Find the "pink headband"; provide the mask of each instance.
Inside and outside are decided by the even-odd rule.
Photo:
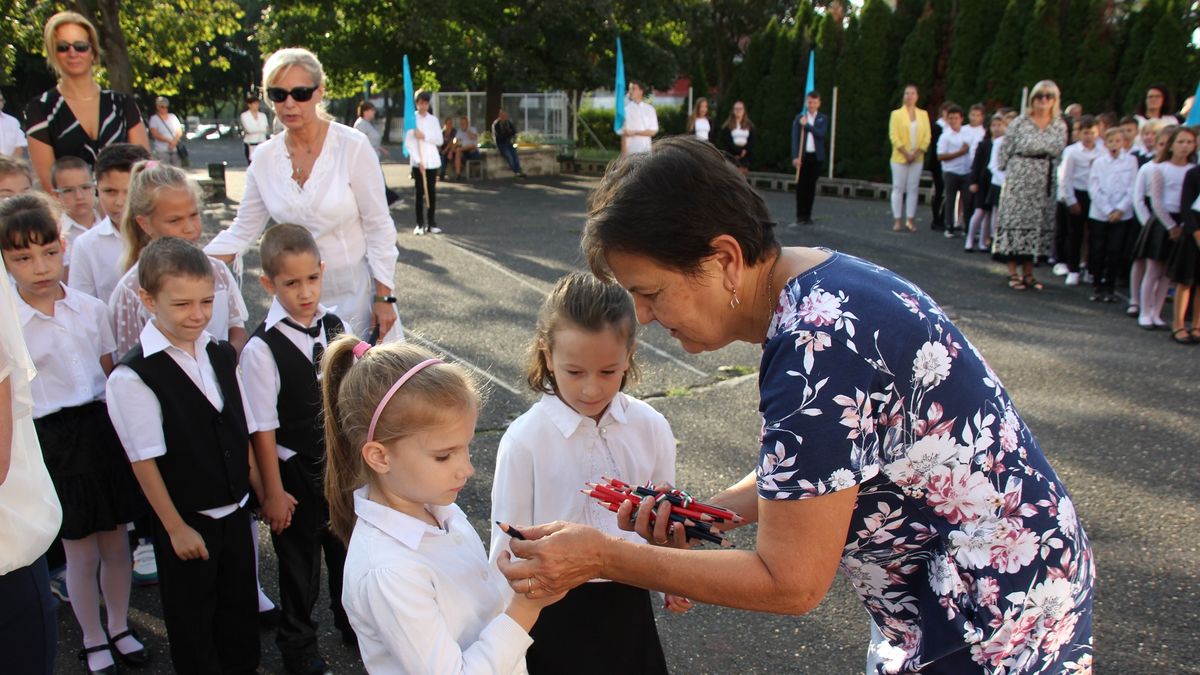
[[[444,363],[441,359],[431,358],[419,363],[407,371],[394,383],[381,400],[375,409],[371,419],[366,439],[369,443],[374,437],[375,428],[382,411],[397,391],[410,379],[420,371],[430,366]],[[360,345],[367,344],[367,347],[361,350],[365,353],[371,346],[366,343],[359,343],[354,349],[357,356]]]
[[[156,168],[160,163],[156,160],[148,160],[145,165],[145,169],[152,169]]]

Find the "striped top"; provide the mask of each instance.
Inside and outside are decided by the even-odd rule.
[[[66,156],[77,156],[93,167],[99,151],[110,144],[128,142],[130,130],[143,122],[135,101],[131,96],[107,90],[100,91],[99,107],[100,125],[95,139],[88,136],[57,88],[52,88],[30,102],[26,108],[27,136],[51,146],[57,159]]]

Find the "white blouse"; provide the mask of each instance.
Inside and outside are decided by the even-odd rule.
[[[737,127],[731,130],[731,138],[735,146],[739,147],[744,147],[748,142],[750,130],[742,127]]]
[[[443,143],[444,139],[438,119],[432,113],[421,116],[418,112],[417,116],[416,127],[420,129],[425,138],[418,143],[413,129],[405,133],[404,147],[408,155],[411,168],[418,168],[422,162],[427,169],[436,169],[441,167],[441,157],[438,149]]]
[[[121,276],[120,263],[125,247],[119,232],[114,228],[110,218],[106,217],[76,239],[73,246],[68,249],[71,255],[71,266],[68,281],[69,286],[101,300],[107,302]]]
[[[242,129],[244,143],[251,145],[260,144],[266,140],[269,129],[269,125],[266,114],[260,111],[256,116],[249,110],[245,110],[240,115],[240,121]]]
[[[66,408],[84,405],[104,398],[106,376],[100,363],[101,356],[114,352],[115,344],[106,304],[80,291],[63,286],[65,296],[54,303],[53,315],[49,316],[33,308],[17,295],[18,309],[25,340],[39,374],[31,383],[34,400],[33,418],[37,419]]]
[[[1178,165],[1168,161],[1158,164],[1158,170],[1151,174],[1150,192],[1151,208],[1154,215],[1162,226],[1170,230],[1179,226],[1172,215],[1181,212],[1182,188],[1186,173],[1195,165],[1190,163]]]
[[[579,492],[589,482],[601,482],[603,477],[618,478],[630,484],[675,482],[676,441],[667,420],[648,404],[619,392],[598,423],[576,412],[556,396],[547,394],[508,427],[499,444],[492,493],[492,512],[490,520],[516,524],[543,523],[561,520],[583,524],[636,543],[643,540],[634,533],[619,530],[615,515],[592,498]],[[492,525],[490,557],[494,562],[508,545],[508,536]]]
[[[1149,194],[1152,178],[1157,172],[1159,164],[1152,159],[1139,168],[1133,187],[1132,204],[1133,211],[1138,221],[1142,225],[1148,224],[1153,215],[1146,202]]]
[[[344,568],[342,603],[357,637],[365,671],[377,675],[464,673],[526,674],[525,652],[533,642],[528,633],[505,612],[511,594],[506,581],[494,565],[489,565],[480,537],[458,505],[426,507],[442,527],[435,527],[367,498],[366,486],[354,492],[354,506],[357,519],[349,545]]]
[[[30,385],[36,371],[19,327],[19,316],[14,293],[7,274],[0,274],[0,382],[8,382],[11,394],[12,437],[9,470],[0,488],[0,576],[27,566],[42,556],[58,534],[62,519],[62,510],[55,489],[45,465],[32,416],[33,402]]]
[[[711,125],[710,121],[706,118],[697,118],[694,122],[694,133],[696,138],[705,142],[709,141]]]
[[[367,324],[374,286],[363,281],[373,279],[390,289],[394,287],[398,254],[395,226],[388,211],[384,182],[378,159],[367,138],[360,132],[331,121],[323,147],[303,188],[292,179],[293,170],[286,144],[287,131],[257,146],[254,161],[246,171],[246,190],[233,223],[204,247],[209,256],[242,254],[257,243],[269,220],[302,225],[313,234],[327,269],[324,302],[358,330]],[[333,280],[342,280],[341,286],[352,289],[356,297],[330,292]],[[356,279],[361,268],[365,280]],[[350,307],[361,308],[352,313]]]
[[[137,344],[144,326],[150,321],[150,315],[139,298],[140,284],[138,280],[138,266],[136,262],[120,280],[109,298],[108,303],[116,344],[115,356],[118,360]],[[244,300],[231,272],[223,262],[210,257],[214,276],[215,291],[212,314],[205,331],[221,340],[229,340],[229,330],[234,327],[244,328],[248,313]]]

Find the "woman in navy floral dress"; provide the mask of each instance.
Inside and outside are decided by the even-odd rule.
[[[1067,491],[988,363],[927,294],[894,273],[856,257],[820,249],[780,249],[764,202],[716,152],[689,138],[660,140],[654,154],[622,160],[592,195],[583,249],[596,274],[613,277],[633,294],[641,322],[660,321],[688,352],[710,351],[736,340],[763,343],[759,388],[763,423],[757,467],[746,479],[712,499],[759,523],[757,551],[689,551],[681,529],[670,534],[665,517],[651,530],[647,508],[617,516],[659,547],[629,547],[583,526],[558,523],[523,530],[532,541],[511,543],[519,563],[500,563],[516,592],[557,593],[595,576],[653,588],[707,603],[800,615],[818,606],[839,567],[857,591],[884,643],[875,647],[878,673],[1091,673],[1094,568],[1092,552]]]

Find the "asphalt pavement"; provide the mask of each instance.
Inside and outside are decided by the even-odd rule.
[[[785,245],[823,246],[866,258],[903,274],[937,299],[997,372],[1070,491],[1097,553],[1099,586],[1095,610],[1096,664],[1104,673],[1200,672],[1193,659],[1200,623],[1199,470],[1200,432],[1194,413],[1200,389],[1200,348],[1172,344],[1165,332],[1140,331],[1119,305],[1089,303],[1086,287],[1066,287],[1043,266],[1036,271],[1047,287],[1043,292],[1009,290],[1002,267],[980,254],[963,254],[961,239],[949,240],[923,226],[918,233],[892,233],[886,202],[817,198],[815,226],[780,232]],[[400,247],[396,295],[408,338],[471,366],[488,386],[473,450],[477,473],[458,501],[487,541],[490,486],[497,444],[507,424],[526,409],[534,398],[522,388],[524,356],[540,302],[560,275],[583,266],[578,246],[591,179],[576,177],[438,184],[438,221],[444,235],[414,237],[411,186],[405,165],[385,164],[388,183],[406,195],[407,208],[395,213]],[[756,460],[758,346],[739,344],[698,356],[687,355],[659,326],[644,328],[638,341],[644,379],[631,390],[666,415],[678,440],[678,483],[695,495],[713,494],[752,470]],[[868,634],[867,615],[841,575],[819,608],[804,618],[699,606],[681,617],[660,612],[659,628],[672,672],[717,673],[862,673]],[[231,221],[244,185],[240,144],[193,143],[193,164],[228,159],[229,202],[204,208],[208,236]],[[156,655],[150,673],[171,673],[155,587],[134,589],[132,620]],[[318,606],[322,651],[337,673],[363,671],[356,653],[341,646],[323,596]],[[61,608],[59,673],[78,672],[79,630],[68,607]],[[258,260],[251,251],[243,288],[254,326],[263,318],[269,300],[257,282]],[[263,528],[261,573],[268,594],[277,598],[275,559]],[[777,221],[791,222],[794,206],[791,193],[763,193]],[[263,673],[283,673],[271,631],[263,631]],[[735,533],[738,547],[753,548],[754,527]]]

